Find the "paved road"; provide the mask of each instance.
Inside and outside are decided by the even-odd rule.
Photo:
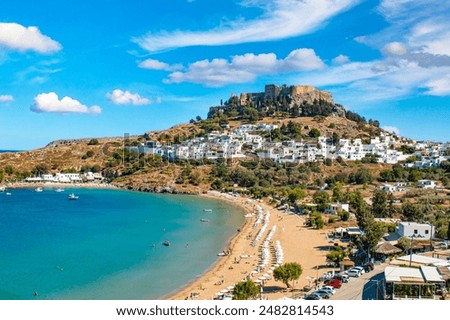
[[[361,277],[355,278],[350,276],[350,280],[348,283],[344,283],[340,289],[337,289],[335,294],[329,300],[383,300],[384,284],[384,270],[387,265],[383,264],[381,265],[377,265],[374,270],[368,273],[364,273]]]

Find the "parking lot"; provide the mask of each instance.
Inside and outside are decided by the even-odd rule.
[[[336,293],[332,296],[331,296],[330,300],[383,300],[384,284],[384,270],[387,264],[382,264],[380,265],[376,265],[374,270],[370,272],[362,274],[360,277],[350,277],[350,281],[347,283],[343,283],[341,288],[336,290]]]

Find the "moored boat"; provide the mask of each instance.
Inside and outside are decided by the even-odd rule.
[[[77,197],[74,193],[70,193],[72,194],[69,194],[68,199],[71,200],[76,200],[80,197],[78,195]]]
[[[166,246],[170,246],[170,242],[166,240],[166,241],[163,242],[163,245]]]
[[[37,187],[35,190],[35,192],[43,192],[43,188],[41,187]]]

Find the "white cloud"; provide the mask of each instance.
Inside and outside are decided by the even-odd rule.
[[[400,136],[400,131],[397,127],[393,126],[384,126],[381,128],[390,133],[396,134],[394,135]]]
[[[228,67],[239,70],[244,70],[252,74],[261,74],[269,72],[270,73],[274,71],[279,63],[276,54],[272,53],[265,54],[265,53],[260,54],[246,53],[247,54],[233,56],[230,65],[226,60],[222,59],[223,63],[220,67]]]
[[[425,83],[425,87],[429,88],[428,89],[427,94],[437,96],[446,96],[450,95],[450,76],[446,75],[441,78],[432,79]]]
[[[57,94],[53,92],[48,93],[42,93],[38,95],[34,98],[34,103],[30,108],[33,112],[42,113],[74,113],[97,114],[101,114],[101,108],[95,105],[90,107],[85,106],[78,101],[67,96],[63,97],[60,101]]]
[[[378,8],[379,11],[390,24],[390,26],[374,35],[370,36],[372,44],[378,45],[382,42],[386,43],[388,38],[389,41],[396,40],[394,43],[401,43],[411,51],[417,53],[428,53],[434,55],[450,55],[450,22],[448,18],[450,11],[450,2],[446,1],[430,0],[401,0],[395,1],[387,0],[383,0]]]
[[[124,91],[119,89],[115,89],[110,93],[107,94],[107,96],[111,102],[115,104],[122,105],[128,104],[135,105],[144,105],[149,104],[152,102],[147,98],[141,97],[140,95],[136,93],[132,93],[129,91]]]
[[[170,65],[161,61],[153,59],[147,59],[141,62],[137,65],[141,68],[153,70],[176,71],[175,70],[181,69],[183,67],[180,65]]]
[[[10,102],[14,100],[13,96],[11,95],[0,95],[0,103],[6,102]]]
[[[445,20],[437,16],[434,20],[426,20],[417,24],[413,27],[408,39],[410,45],[418,48],[422,51],[428,53],[438,55],[450,55],[450,22],[446,16]]]
[[[386,0],[381,2],[379,10],[386,19],[388,26],[374,34],[364,35],[354,38],[357,42],[379,50],[385,55],[376,60],[361,62],[351,62],[342,60],[343,64],[338,64],[337,58],[333,59],[334,66],[292,76],[285,81],[289,83],[306,83],[320,87],[326,86],[328,90],[332,89],[338,101],[351,105],[365,105],[373,101],[388,100],[399,100],[412,95],[421,95],[450,96],[450,23],[448,19],[450,12],[450,2],[442,2],[434,0]]]
[[[133,39],[137,43],[143,48],[151,52],[197,45],[212,46],[277,40],[310,33],[318,28],[331,18],[343,12],[356,5],[361,0],[305,0],[301,1],[295,0],[275,0],[270,2],[262,0],[253,0],[251,1],[242,1],[242,5],[248,7],[257,7],[265,11],[262,15],[252,20],[239,19],[206,31],[180,31],[152,33]]]
[[[385,54],[390,55],[403,55],[407,53],[407,49],[402,43],[398,42],[390,42],[384,46],[382,50]]]
[[[33,26],[25,27],[16,23],[0,23],[0,47],[5,47],[9,49],[21,51],[29,51],[27,50],[35,51],[39,53],[48,54],[59,51],[62,47],[59,43],[47,36],[42,34],[38,28]]]
[[[325,65],[319,57],[315,53],[314,49],[298,49],[291,51],[284,61],[280,61],[281,69],[286,72],[291,71],[306,71],[320,69],[324,67]]]
[[[272,53],[255,54],[251,53],[233,56],[230,61],[226,59],[201,60],[193,63],[188,66],[187,70],[174,72],[170,74],[168,79],[166,79],[166,83],[176,83],[187,82],[200,83],[208,86],[217,87],[232,83],[245,83],[255,80],[258,76],[265,75],[294,72],[316,70],[325,67],[325,65],[312,49],[307,49],[306,48],[293,50],[285,59],[277,59],[276,54]]]
[[[333,64],[341,65],[342,64],[348,63],[350,62],[350,58],[348,56],[340,54],[340,55],[336,57],[332,60]]]

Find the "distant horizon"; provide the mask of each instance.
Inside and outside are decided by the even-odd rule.
[[[27,151],[25,150],[12,150],[4,149],[0,149],[0,153],[14,152],[18,152]]]
[[[332,93],[335,101],[346,108],[365,117],[378,120],[383,127],[415,140],[450,141],[450,131],[447,123],[450,118],[450,23],[447,18],[450,14],[450,3],[438,1],[339,0],[333,1],[236,0],[216,3],[204,0],[172,0],[170,10],[164,2],[145,2],[133,0],[110,0],[107,6],[100,2],[82,0],[75,2],[4,2],[0,4],[0,65],[2,72],[0,83],[0,145],[6,149],[37,149],[52,141],[66,137],[98,137],[119,136],[124,132],[141,133],[152,130],[163,130],[197,116],[206,117],[209,108],[230,97],[232,93],[261,91],[265,84],[309,85]]]

